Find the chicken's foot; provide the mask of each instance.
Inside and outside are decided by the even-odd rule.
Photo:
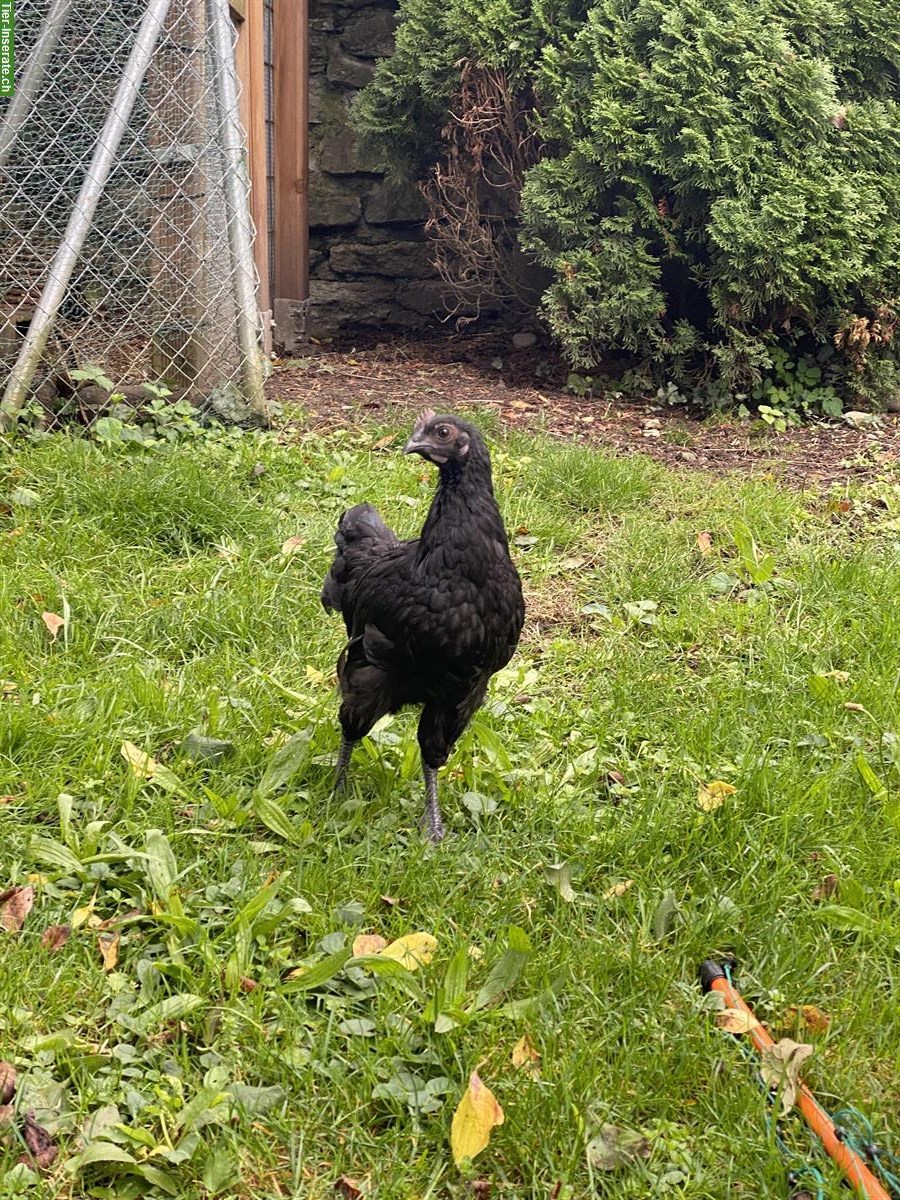
[[[423,763],[423,773],[425,785],[425,808],[422,818],[421,824],[429,840],[436,844],[443,840],[446,833],[439,806],[438,792],[437,769],[430,767]]]

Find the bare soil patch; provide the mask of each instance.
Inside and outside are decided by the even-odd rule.
[[[695,414],[659,404],[655,399],[576,397],[561,388],[566,372],[539,347],[513,351],[508,336],[494,334],[391,342],[353,348],[318,348],[310,358],[282,361],[267,384],[270,398],[301,409],[307,427],[330,429],[359,424],[374,418],[404,425],[422,406],[450,412],[481,407],[491,410],[503,425],[605,448],[616,454],[642,453],[666,465],[722,473],[767,474],[793,487],[818,491],[852,480],[872,478],[896,471],[900,462],[900,417],[888,413],[866,429],[855,429],[842,422],[819,422],[778,435],[758,422],[698,418]]]

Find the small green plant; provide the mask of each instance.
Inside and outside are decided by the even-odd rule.
[[[823,368],[806,356],[795,357],[780,346],[770,349],[771,371],[752,389],[751,396],[757,402],[759,418],[782,433],[789,426],[799,424],[801,420],[817,415],[840,417],[843,408],[841,400],[834,387],[823,382]]]

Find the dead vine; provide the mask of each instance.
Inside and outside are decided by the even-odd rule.
[[[433,241],[435,264],[457,304],[454,314],[460,326],[474,319],[486,308],[507,309],[533,305],[533,295],[524,274],[525,261],[517,245],[516,234],[525,172],[539,160],[540,142],[530,120],[535,104],[530,94],[514,93],[504,72],[463,61],[456,110],[442,133],[447,149],[444,157],[423,187],[430,211],[426,227]]]

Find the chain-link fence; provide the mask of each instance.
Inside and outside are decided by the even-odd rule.
[[[234,413],[242,403],[263,412],[262,361],[243,137],[238,118],[233,29],[226,0],[16,0],[16,93],[0,107],[0,360],[6,382],[0,412],[8,427],[23,408],[40,406],[49,424],[70,417],[89,421],[103,409],[105,391],[137,407],[148,400],[147,385],[165,384],[172,394]]]

